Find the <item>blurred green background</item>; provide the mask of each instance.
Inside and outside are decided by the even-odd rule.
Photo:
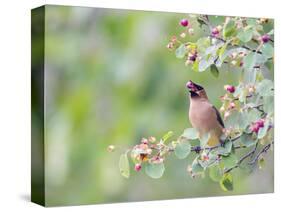
[[[131,169],[131,179],[125,179],[120,175],[118,165],[119,156],[128,148],[138,143],[141,138],[152,135],[158,138],[171,129],[178,136],[190,125],[188,118],[188,94],[184,84],[190,79],[204,86],[213,104],[220,108],[219,96],[224,93],[223,84],[237,84],[239,72],[230,71],[226,65],[217,80],[208,72],[196,73],[184,65],[183,61],[178,59],[166,47],[171,35],[178,34],[184,29],[177,22],[189,15],[172,13],[88,8],[80,7],[46,6],[45,45],[46,94],[45,159],[46,205],[66,205],[132,201],[155,200],[163,199],[271,192],[273,187],[273,166],[268,164],[264,170],[257,170],[250,174],[239,170],[234,170],[234,192],[223,192],[217,183],[212,182],[208,177],[201,179],[193,179],[186,173],[186,168],[190,161],[176,159],[172,154],[165,163],[166,171],[161,179],[151,179],[142,172],[137,174]],[[189,18],[196,34],[186,38],[195,42],[203,33],[195,21]],[[114,153],[107,153],[107,147],[110,143],[118,147]],[[273,163],[271,158],[268,163]]]

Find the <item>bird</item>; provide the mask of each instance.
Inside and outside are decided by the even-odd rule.
[[[216,107],[211,104],[208,98],[207,94],[205,90],[202,86],[195,83],[190,80],[185,84],[189,92],[190,105],[189,106],[189,119],[192,126],[194,128],[198,131],[200,139],[207,134],[208,138],[207,145],[211,147],[215,146],[220,144],[220,138],[223,133],[224,127],[225,129],[224,123],[221,117],[219,112]]]

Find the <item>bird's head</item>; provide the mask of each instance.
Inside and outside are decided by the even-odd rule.
[[[206,98],[207,100],[207,96],[204,88],[201,86],[195,83],[190,80],[186,83],[187,90],[188,88],[190,95],[191,98],[201,97],[202,98]]]

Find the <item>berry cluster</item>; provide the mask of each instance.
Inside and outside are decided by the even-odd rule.
[[[161,140],[159,142],[155,137],[151,136],[150,137],[141,139],[140,144],[135,145],[132,149],[131,152],[131,157],[134,163],[135,163],[135,168],[134,166],[135,171],[140,171],[142,168],[142,163],[163,163],[164,160],[167,153],[169,152],[170,148],[164,144]]]

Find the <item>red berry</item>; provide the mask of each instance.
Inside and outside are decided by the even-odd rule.
[[[259,119],[261,120],[256,121],[256,123],[260,129],[261,128],[264,127],[264,119]]]
[[[188,89],[192,89],[194,87],[194,83],[193,85],[192,81],[188,81],[186,84],[186,86]]]
[[[266,34],[262,36],[261,39],[263,43],[267,43],[270,39],[270,36],[267,34]]]
[[[186,27],[190,24],[189,23],[187,19],[183,19],[180,21],[180,25],[184,27]]]
[[[235,87],[231,85],[225,85],[225,90],[226,90],[231,93],[234,93],[235,91]]]
[[[137,165],[136,163],[134,168],[136,172],[137,170],[137,172],[141,170],[142,167],[141,164],[138,163]]]
[[[258,132],[260,127],[259,126],[257,123],[253,123],[250,128],[251,132],[259,133]]]

